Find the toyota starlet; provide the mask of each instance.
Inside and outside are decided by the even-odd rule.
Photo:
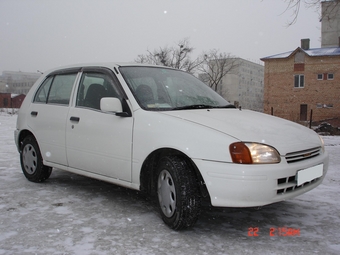
[[[289,199],[302,194],[318,186],[325,176],[328,166],[328,155],[325,151],[322,139],[313,131],[299,124],[254,111],[236,108],[194,76],[180,70],[157,66],[134,64],[105,63],[69,66],[45,72],[28,93],[19,111],[15,133],[15,140],[20,156],[22,170],[27,179],[34,182],[42,182],[49,178],[53,167],[144,192],[157,200],[163,221],[171,228],[177,230],[193,226],[198,218],[203,200],[207,200],[215,207],[246,207],[261,206]]]

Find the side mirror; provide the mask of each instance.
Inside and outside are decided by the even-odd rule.
[[[100,109],[104,112],[108,112],[121,113],[123,112],[122,107],[121,101],[117,98],[111,97],[103,97],[105,98],[101,98],[100,103]]]

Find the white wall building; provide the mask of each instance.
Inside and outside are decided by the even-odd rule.
[[[263,92],[264,82],[263,84],[264,76],[264,66],[241,58],[238,58],[236,62],[237,67],[233,69],[231,73],[229,73],[223,77],[221,86],[218,92],[222,96],[231,103],[237,107],[241,106],[243,108],[263,112]]]
[[[321,48],[330,47],[339,47],[340,43],[340,5],[339,1],[324,1],[321,3],[322,7],[321,38]]]
[[[35,82],[41,75],[40,73],[19,72],[15,71],[3,71],[1,76],[0,77],[0,92],[6,93],[23,94],[27,94],[29,90]]]

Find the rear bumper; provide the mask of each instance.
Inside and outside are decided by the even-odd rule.
[[[283,159],[280,164],[254,165],[246,165],[211,161],[194,159],[193,160],[200,171],[204,180],[210,196],[212,206],[231,207],[245,207],[260,206],[286,200],[302,194],[316,187],[321,183],[325,176],[328,168],[328,155],[326,152],[319,156],[306,161],[289,164]],[[296,175],[298,171],[310,168],[318,165],[323,165],[323,172],[322,176],[313,179],[297,187]]]

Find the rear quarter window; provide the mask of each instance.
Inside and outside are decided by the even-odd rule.
[[[48,77],[43,83],[38,90],[35,96],[34,101],[35,102],[47,103],[47,99],[49,91],[53,78],[54,77]]]
[[[77,74],[76,72],[71,74],[58,74],[47,78],[40,87],[34,99],[34,102],[37,102],[51,104],[57,104],[68,105],[70,100],[72,90]]]

